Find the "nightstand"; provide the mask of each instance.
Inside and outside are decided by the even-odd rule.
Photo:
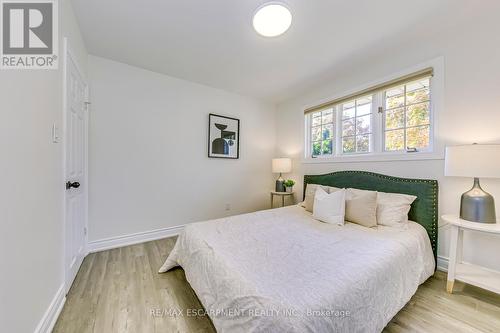
[[[500,237],[500,223],[491,224],[472,222],[461,219],[457,216],[453,215],[445,215],[441,218],[450,224],[451,228],[450,250],[449,257],[447,285],[447,292],[452,294],[455,279],[500,294],[500,272],[488,269],[480,266],[462,262],[463,246],[463,232],[465,230],[495,234]]]
[[[285,197],[290,197],[292,200],[293,202],[293,198],[294,192],[280,192],[272,191],[270,192],[271,204],[271,208],[273,208],[274,200],[274,196],[282,197],[281,198],[281,207],[284,207],[285,205]]]

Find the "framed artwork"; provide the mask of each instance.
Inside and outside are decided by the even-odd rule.
[[[239,159],[239,119],[213,114],[209,114],[209,126],[208,149],[208,157],[213,158],[218,158]]]

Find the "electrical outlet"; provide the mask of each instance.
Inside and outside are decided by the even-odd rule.
[[[231,209],[231,204],[227,203],[225,206],[225,210],[227,211],[230,211]]]

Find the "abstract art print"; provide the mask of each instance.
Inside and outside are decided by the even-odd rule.
[[[215,158],[220,158],[239,159],[239,119],[213,114],[209,114],[209,122],[208,157]]]

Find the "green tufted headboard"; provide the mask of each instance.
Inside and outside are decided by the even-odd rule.
[[[353,188],[383,192],[408,194],[417,196],[417,198],[413,203],[409,213],[409,219],[422,225],[426,230],[430,239],[435,258],[436,260],[437,254],[438,220],[438,184],[436,180],[399,178],[370,172],[360,171],[340,171],[321,175],[304,175],[304,197],[307,183],[317,184],[342,188]]]

